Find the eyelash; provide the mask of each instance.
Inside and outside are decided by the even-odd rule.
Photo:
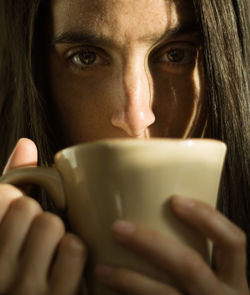
[[[192,44],[183,43],[181,44],[171,44],[165,47],[157,52],[156,57],[153,58],[153,62],[157,64],[164,64],[164,66],[184,67],[194,63],[197,56],[197,47]],[[77,50],[69,55],[67,58],[73,67],[78,69],[89,70],[96,66],[103,65],[107,65],[110,63],[106,61],[100,61],[96,64],[85,65],[80,59],[80,54],[89,54],[87,53],[94,54],[94,62],[103,59],[101,54],[99,54],[95,48],[91,47],[92,48],[86,47]],[[176,54],[180,53],[184,55],[183,56],[184,62],[164,61],[164,56],[166,57],[167,54],[174,53],[174,50]]]

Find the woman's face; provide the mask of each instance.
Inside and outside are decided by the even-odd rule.
[[[58,125],[63,132],[65,143],[69,145],[98,139],[124,137],[142,138],[161,137],[189,137],[201,136],[204,129],[206,119],[205,110],[204,79],[202,57],[201,40],[198,30],[191,1],[183,0],[52,0],[51,11],[51,35],[52,41],[49,50],[49,90],[55,106]]]

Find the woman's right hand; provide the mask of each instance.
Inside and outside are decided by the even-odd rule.
[[[81,278],[86,259],[86,248],[77,236],[65,232],[64,224],[60,218],[52,213],[44,212],[36,201],[28,196],[21,190],[11,185],[1,185],[0,186],[0,294],[9,295],[47,295],[51,294],[70,295],[76,294]],[[33,165],[37,165],[37,149],[34,143],[30,140],[22,138],[17,144],[4,169],[4,173],[14,168]]]

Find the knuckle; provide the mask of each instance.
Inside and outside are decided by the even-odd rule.
[[[36,280],[33,279],[32,280],[30,275],[25,275],[27,276],[22,276],[22,277],[16,285],[15,288],[16,289],[12,291],[11,294],[16,295],[35,295],[33,294],[40,295],[45,295],[47,292],[47,288],[46,284]]]
[[[202,272],[204,268],[204,262],[200,256],[195,253],[186,253],[183,258],[183,266],[184,276],[188,281]]]
[[[156,294],[159,295],[177,295],[180,293],[176,293],[175,291],[170,290],[170,288],[165,286],[161,286],[159,287],[158,288]]]
[[[22,191],[18,189],[18,188],[13,185],[9,184],[0,184],[0,197],[8,198],[13,199],[11,198],[18,197],[23,196],[23,195]]]
[[[243,249],[245,248],[247,243],[247,239],[246,235],[242,230],[238,229],[232,237],[231,246],[234,248],[239,249]]]
[[[41,206],[38,203],[38,202],[31,198],[27,197],[23,197],[18,199],[13,202],[12,201],[11,208],[14,210],[24,212],[27,214],[34,214],[42,212]]]
[[[1,256],[0,261],[0,294],[5,294],[9,288],[10,284],[12,280],[11,270],[10,270],[8,262],[7,264],[5,259],[4,261]]]
[[[112,275],[112,279],[111,283],[116,287],[118,287],[122,290],[126,290],[128,287],[128,286],[127,282],[131,281],[131,276],[130,271],[129,273],[126,269],[120,268],[118,268],[114,270]]]
[[[66,250],[70,251],[71,255],[82,256],[84,257],[87,256],[87,248],[83,242],[76,236],[75,235],[70,233],[66,233],[62,239],[61,243],[62,247],[68,249]]]
[[[65,229],[63,221],[57,215],[47,212],[43,212],[42,214],[38,215],[34,221],[34,226],[38,227],[45,230],[48,230],[56,232],[65,232]]]

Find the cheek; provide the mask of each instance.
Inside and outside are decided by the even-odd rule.
[[[88,141],[102,137],[101,132],[110,125],[108,119],[111,115],[110,112],[112,108],[109,92],[109,89],[103,85],[109,85],[108,81],[95,79],[94,83],[92,79],[77,76],[64,70],[60,70],[60,66],[56,66],[52,64],[52,67],[50,73],[50,93],[54,103],[57,117],[61,130],[63,130],[67,144],[75,144],[84,141]],[[96,138],[92,138],[94,134]]]
[[[195,136],[196,130],[201,129],[201,124],[203,127],[204,123],[202,112],[204,108],[204,101],[205,97],[204,92],[204,81],[202,73],[202,70],[195,69],[187,74],[157,75],[155,76],[154,91],[155,89],[153,107],[154,113],[156,117],[157,127],[160,132],[160,136],[167,137],[180,137]]]

